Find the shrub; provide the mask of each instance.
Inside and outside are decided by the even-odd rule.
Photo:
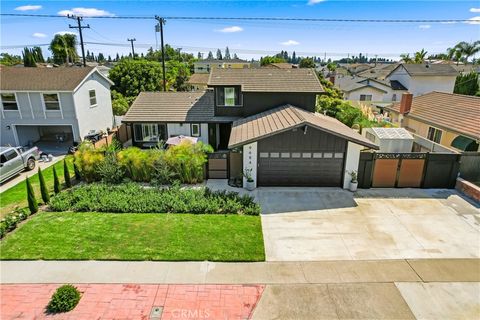
[[[38,171],[38,175],[40,187],[41,195],[42,199],[45,204],[49,202],[50,198],[49,192],[45,182],[43,174],[41,169],[39,166]]]
[[[29,213],[26,208],[21,209],[17,208],[11,212],[6,214],[4,217],[0,222],[0,238],[3,238],[6,234],[7,233],[15,229],[16,228],[18,223],[26,219],[29,215]]]
[[[104,158],[104,152],[97,150],[93,147],[92,143],[88,141],[83,141],[80,145],[74,156],[74,162],[83,180],[87,182],[91,182],[100,180],[95,170],[97,164],[101,162]]]
[[[54,189],[54,193],[57,194],[60,192],[60,184],[57,172],[54,164],[53,166],[53,171]]]
[[[77,288],[71,285],[63,285],[56,290],[47,306],[47,312],[52,313],[67,312],[73,310],[80,300],[80,293]]]
[[[175,181],[178,177],[177,173],[170,166],[166,161],[164,157],[160,157],[160,158],[156,160],[153,166],[152,178],[151,183],[158,186],[161,185],[168,185]]]
[[[152,177],[154,163],[161,157],[164,151],[159,149],[142,150],[136,147],[130,147],[118,152],[117,157],[119,163],[125,170],[128,177],[135,181],[142,182],[150,182]]]
[[[27,196],[28,206],[31,214],[33,214],[37,212],[38,210],[38,205],[32,186],[28,177],[26,179]]]
[[[81,179],[81,175],[79,171],[77,165],[76,167],[75,161],[73,164],[75,179],[78,181],[82,180]]]
[[[203,181],[204,177],[204,168],[205,164],[208,160],[207,155],[208,152],[213,152],[213,148],[210,146],[198,141],[195,145],[189,141],[183,141],[181,144],[169,147],[165,153],[165,160],[175,171],[178,175],[181,182],[186,183],[197,183]]]
[[[78,186],[56,195],[50,202],[51,209],[55,211],[96,212],[135,213],[183,213],[206,214],[236,214],[257,215],[261,212],[259,205],[254,202],[252,197],[247,195],[241,196],[235,192],[212,191],[207,188],[182,188],[177,184],[170,188],[145,188],[135,183],[129,183],[118,185],[111,185],[100,183],[91,184]]]
[[[65,184],[67,188],[71,187],[71,181],[70,174],[66,160],[65,158],[63,161],[64,174],[64,178]]]
[[[125,171],[123,167],[119,164],[115,153],[111,153],[106,155],[104,159],[97,165],[95,170],[99,177],[102,182],[113,184],[120,183],[123,179],[125,175]]]

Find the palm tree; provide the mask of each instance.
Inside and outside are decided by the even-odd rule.
[[[454,48],[461,53],[461,58],[462,56],[466,63],[470,57],[475,55],[476,53],[480,52],[480,40],[470,43],[463,41],[457,44]]]
[[[68,63],[74,62],[77,60],[78,56],[76,49],[77,41],[75,35],[71,34],[66,34],[62,35],[58,34],[52,39],[49,49],[53,55],[53,61],[59,64],[64,63],[68,65]]]
[[[411,58],[409,53],[405,54],[401,54],[400,56],[404,63],[410,64],[408,63],[413,63],[413,59]]]
[[[424,62],[428,52],[423,49],[422,50],[415,53],[414,58],[414,63],[419,64]]]

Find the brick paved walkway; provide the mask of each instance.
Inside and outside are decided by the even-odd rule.
[[[4,320],[11,319],[76,319],[160,319],[164,320],[177,319],[249,319],[264,290],[264,286],[258,285],[169,285],[103,284],[75,285],[82,293],[82,297],[78,305],[73,311],[64,314],[50,315],[45,314],[45,308],[52,294],[59,285],[51,284],[30,284],[26,285],[0,285],[0,318]],[[163,307],[162,317],[152,314],[152,307]]]

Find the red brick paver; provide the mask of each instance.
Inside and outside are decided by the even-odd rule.
[[[75,309],[68,313],[53,315],[47,315],[44,310],[51,296],[59,285],[51,284],[42,284],[32,285],[0,285],[0,316],[1,320],[15,319],[150,319],[152,307],[163,307],[162,317],[153,319],[171,320],[178,319],[249,319],[254,308],[261,296],[264,286],[258,285],[148,285],[126,284],[81,284],[76,286],[82,293],[82,297]]]

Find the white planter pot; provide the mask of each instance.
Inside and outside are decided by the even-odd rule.
[[[349,189],[350,191],[355,192],[357,190],[358,182],[350,182],[350,186]]]
[[[246,181],[245,188],[246,189],[249,191],[253,191],[255,188],[255,182],[250,182]]]

